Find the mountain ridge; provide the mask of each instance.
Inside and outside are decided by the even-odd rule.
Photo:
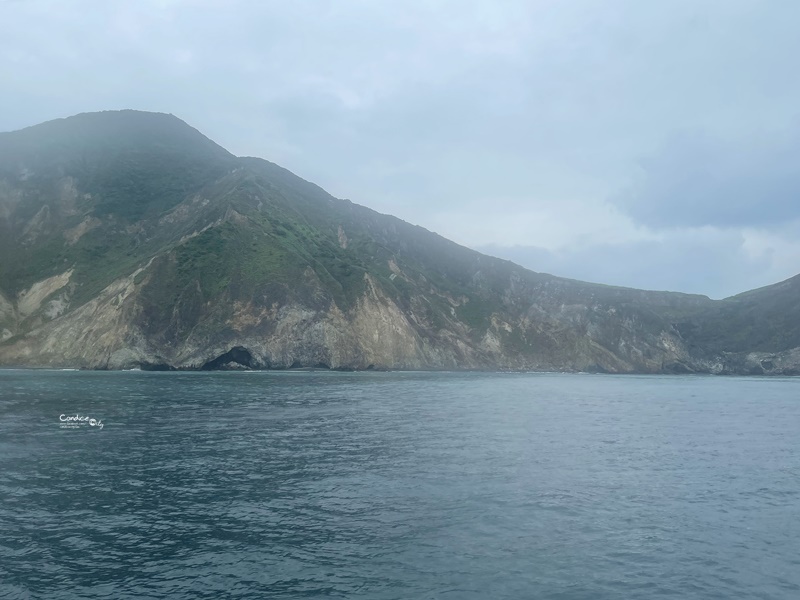
[[[254,157],[236,157],[173,115],[132,111],[103,111],[46,123],[0,136],[0,364],[94,368],[287,368],[291,367],[572,370],[655,373],[670,372],[800,374],[800,332],[792,319],[800,286],[784,282],[718,301],[703,296],[592,284],[529,271],[513,263],[478,253],[420,227],[334,196],[276,164]]]

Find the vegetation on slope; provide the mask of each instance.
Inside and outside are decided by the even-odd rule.
[[[510,262],[482,255],[417,226],[328,195],[324,190],[265,160],[234,157],[174,116],[120,111],[72,117],[0,136],[0,331],[9,326],[19,335],[48,323],[44,308],[23,318],[11,316],[8,307],[35,283],[69,271],[69,285],[53,293],[70,313],[96,297],[110,284],[143,268],[136,279],[138,308],[130,313],[154,345],[178,346],[201,331],[210,344],[223,331],[230,338],[235,305],[262,312],[276,306],[301,306],[320,316],[334,310],[353,315],[373,284],[380,296],[400,310],[419,341],[431,348],[449,347],[456,355],[468,347],[475,357],[508,363],[553,368],[569,364],[601,369],[684,370],[705,369],[706,359],[727,352],[779,352],[800,346],[800,278],[718,302],[702,296],[638,290],[584,283],[528,271]]]

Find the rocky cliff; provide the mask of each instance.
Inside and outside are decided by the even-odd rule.
[[[722,301],[678,293],[652,292],[584,283],[533,272],[460,246],[422,228],[337,198],[266,160],[235,157],[172,115],[116,111],[79,115],[0,136],[0,365],[98,368],[191,369],[319,367],[353,369],[511,369],[627,372],[800,373],[800,278]]]

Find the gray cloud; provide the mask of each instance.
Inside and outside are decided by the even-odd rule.
[[[673,136],[655,155],[641,162],[642,174],[638,183],[617,198],[616,202],[637,221],[653,227],[671,227],[712,225],[732,227],[781,223],[800,216],[800,128],[788,132],[767,132],[742,139],[725,140],[715,136],[691,134]]]

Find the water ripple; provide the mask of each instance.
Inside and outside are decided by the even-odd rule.
[[[800,392],[800,380],[739,378],[391,373],[117,373],[0,371],[0,597],[5,598],[451,598],[749,598],[800,598]],[[60,414],[80,414],[102,419],[104,427],[61,428]]]

